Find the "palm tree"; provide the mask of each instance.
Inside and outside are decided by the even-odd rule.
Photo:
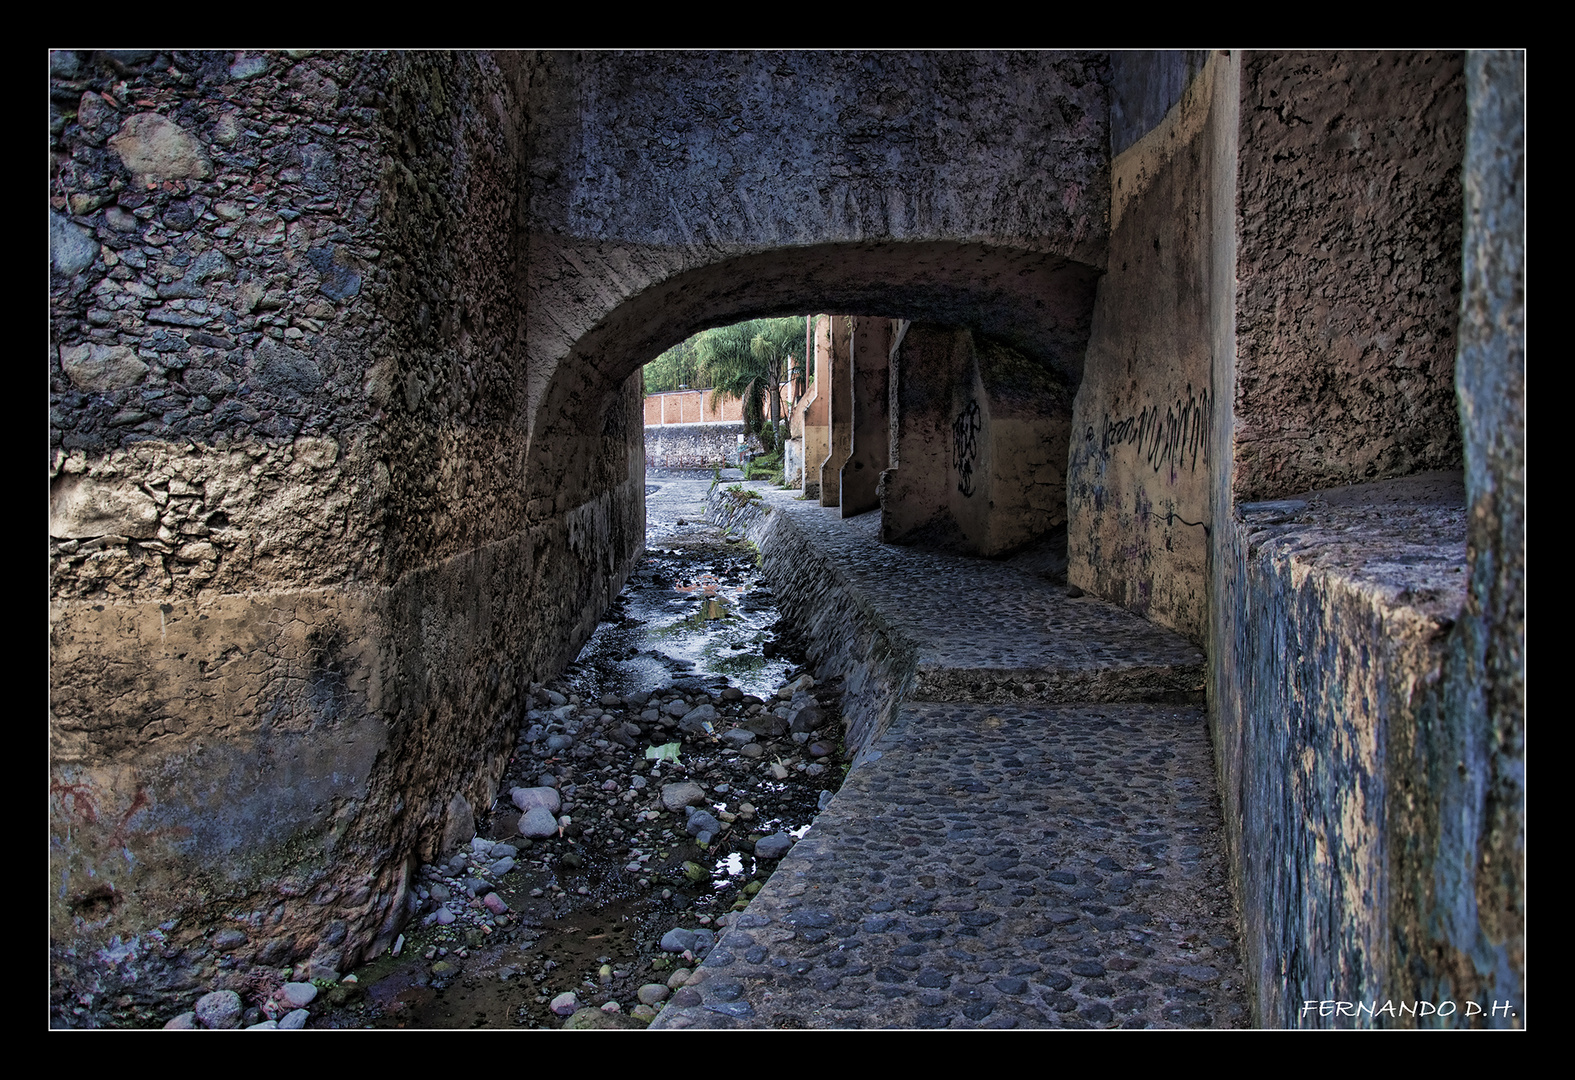
[[[803,339],[802,316],[755,320],[703,331],[695,340],[695,355],[699,363],[699,377],[727,396],[743,399],[746,430],[756,433],[762,429],[768,401],[773,440],[782,415],[780,385],[792,348]]]

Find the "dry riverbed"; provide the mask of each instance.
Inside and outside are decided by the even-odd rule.
[[[398,957],[387,955],[320,992],[308,1008],[307,1027],[503,1028],[644,1025],[686,978],[733,913],[741,909],[841,782],[845,771],[836,685],[813,685],[788,628],[781,626],[752,550],[701,521],[697,499],[711,478],[669,474],[648,487],[648,552],[580,657],[559,679],[537,686],[498,800],[478,822],[476,839],[445,863],[421,868],[420,907],[406,929]],[[260,1008],[289,975],[279,971],[245,1005]]]

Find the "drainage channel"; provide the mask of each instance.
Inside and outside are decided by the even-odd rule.
[[[842,782],[845,766],[836,684],[815,685],[802,671],[803,653],[781,621],[752,549],[702,521],[709,474],[659,473],[647,486],[647,552],[577,660],[559,678],[532,688],[533,701],[495,804],[478,817],[478,837],[447,863],[420,869],[417,910],[396,956],[384,955],[333,988],[314,1007],[310,1027],[498,1028],[584,1026],[643,1027],[706,954],[725,915],[743,908]]]

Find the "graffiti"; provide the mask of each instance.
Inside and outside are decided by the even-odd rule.
[[[1107,452],[1115,445],[1134,444],[1156,473],[1166,466],[1194,471],[1200,459],[1206,464],[1210,397],[1207,391],[1193,392],[1189,384],[1187,397],[1165,407],[1163,416],[1159,405],[1152,406],[1135,415],[1115,422],[1106,414],[1101,448]]]
[[[968,405],[953,423],[953,467],[959,471],[961,479],[958,488],[967,498],[973,494],[972,475],[978,449],[977,437],[981,427],[980,410],[976,400],[970,400]]]
[[[98,824],[98,814],[88,785],[84,784],[51,782],[49,791],[57,796],[64,811],[74,814],[89,824]]]

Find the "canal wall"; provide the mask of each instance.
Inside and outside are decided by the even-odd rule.
[[[741,451],[751,450],[758,452],[762,449],[759,437],[747,435],[744,423],[717,422],[652,425],[644,427],[646,468],[707,468],[717,465],[737,465]]]

